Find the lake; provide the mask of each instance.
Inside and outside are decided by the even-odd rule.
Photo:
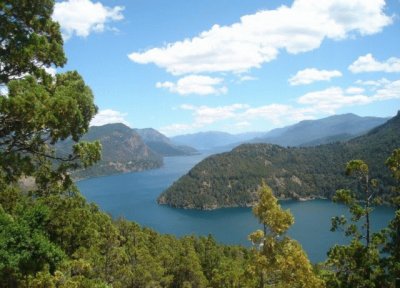
[[[181,236],[190,234],[201,235],[212,234],[219,242],[227,244],[238,244],[250,246],[247,236],[252,232],[261,228],[256,219],[253,215],[250,208],[225,208],[212,211],[204,211],[177,209],[159,205],[155,202],[158,195],[207,155],[197,155],[182,157],[164,157],[164,167],[143,172],[129,173],[89,179],[78,182],[78,186],[85,197],[91,202],[98,204],[101,209],[109,213],[114,217],[123,217],[153,229],[161,233],[167,233]],[[328,249],[336,243],[342,244],[346,242],[346,238],[339,232],[330,232],[330,219],[334,216],[347,214],[344,206],[333,203],[328,200],[316,200],[307,202],[291,201],[281,201],[282,208],[290,209],[295,218],[295,223],[289,231],[289,235],[300,242],[307,253],[311,261],[315,263],[325,260]],[[372,225],[375,230],[385,227],[393,216],[394,210],[389,207],[383,206],[375,208],[372,218]]]

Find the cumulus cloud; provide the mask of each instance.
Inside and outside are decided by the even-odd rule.
[[[335,70],[320,70],[313,68],[309,68],[299,71],[292,77],[288,80],[291,86],[300,85],[311,84],[311,83],[319,81],[328,81],[333,78],[336,77],[341,77],[342,75],[343,74],[339,71]]]
[[[237,112],[242,110],[248,108],[249,106],[245,104],[235,104],[224,106],[213,107],[205,106],[199,106],[187,105],[183,104],[180,108],[184,110],[188,110],[193,111],[194,120],[194,124],[198,127],[200,127],[211,124],[218,121],[234,118]]]
[[[114,21],[118,21],[124,19],[122,12],[125,8],[121,6],[108,7],[99,2],[93,2],[90,0],[66,0],[68,1],[57,2],[54,7],[53,18],[56,21],[60,23],[64,39],[68,39],[74,35],[74,34],[80,37],[86,37],[93,32],[103,32],[107,26],[106,23]]]
[[[346,93],[349,94],[361,94],[365,92],[365,89],[361,87],[350,87],[346,89]]]
[[[290,105],[278,104],[270,104],[264,106],[256,107],[247,109],[240,117],[244,119],[262,119],[267,120],[271,122],[275,125],[281,125],[288,122],[305,120],[306,119],[313,119],[315,111],[311,109],[305,108],[300,108],[294,107]]]
[[[400,72],[400,58],[392,57],[383,62],[380,62],[375,59],[371,53],[361,56],[353,63],[349,66],[349,70],[354,73],[373,72],[385,72],[387,73]]]
[[[354,91],[346,91],[339,87],[333,87],[320,91],[310,92],[300,97],[297,101],[299,104],[308,105],[312,109],[325,113],[334,114],[339,109],[343,107],[352,106],[363,105],[381,101],[396,99],[400,99],[400,80],[396,80],[388,83],[376,91],[373,95],[369,96],[359,93],[360,94],[348,93]]]
[[[106,110],[100,110],[95,116],[92,120],[90,124],[92,126],[101,126],[106,124],[117,123],[121,123],[130,126],[129,122],[124,119],[128,115],[125,113],[121,113],[121,112],[109,109],[104,109]]]
[[[356,34],[363,35],[368,35],[380,32],[384,27],[392,23],[392,19],[384,13],[385,4],[384,0],[350,0],[295,0],[291,6],[282,6],[274,10],[265,10],[241,17],[240,21],[229,26],[214,25],[210,30],[202,32],[198,36],[147,50],[132,53],[128,55],[133,62],[144,64],[152,63],[175,75],[204,73],[209,72],[232,72],[239,73],[247,71],[252,68],[258,68],[264,63],[274,60],[282,49],[289,53],[294,54],[310,51],[318,48],[325,39],[343,40]]]
[[[169,81],[163,82],[157,82],[156,85],[157,88],[164,88],[168,89],[171,93],[177,93],[181,95],[197,94],[199,95],[222,94],[226,94],[227,90],[226,86],[220,86],[223,82],[223,78],[215,78],[207,76],[197,75],[190,75],[180,79],[175,83]]]
[[[377,80],[357,80],[355,83],[359,85],[365,86],[369,89],[370,89],[374,90],[386,85],[390,83],[390,82],[388,79],[384,78]]]
[[[229,123],[231,127],[238,129],[249,126],[252,121],[266,120],[276,127],[290,124],[304,120],[315,119],[328,114],[335,114],[340,108],[369,104],[382,101],[400,99],[400,80],[388,81],[370,95],[366,95],[364,89],[357,87],[352,87],[345,89],[338,87],[331,87],[324,90],[311,92],[301,96],[297,100],[297,105],[291,105],[275,103],[258,107],[254,107],[244,104],[235,104],[231,105],[214,107],[206,106],[198,106],[186,104],[180,106],[179,109],[192,111],[193,121],[189,124],[173,124],[160,129],[167,134],[178,134],[190,132],[215,124],[225,121],[224,124]]]
[[[246,75],[240,77],[239,82],[252,81],[254,81],[258,79],[258,78],[252,76]]]

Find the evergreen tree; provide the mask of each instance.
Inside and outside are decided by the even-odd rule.
[[[305,253],[298,242],[284,235],[289,228],[295,221],[289,210],[283,210],[274,196],[271,189],[264,182],[259,190],[259,201],[253,209],[253,212],[263,226],[265,231],[258,230],[248,236],[256,248],[253,249],[254,254],[253,263],[250,264],[249,271],[255,277],[256,281],[255,285],[260,288],[269,287],[324,287],[324,283],[314,274],[313,269]]]
[[[385,241],[383,233],[375,233],[371,235],[370,214],[372,211],[371,204],[377,204],[381,201],[375,196],[373,188],[376,186],[376,181],[370,179],[368,166],[363,160],[350,160],[346,166],[346,175],[355,175],[359,188],[355,193],[349,190],[343,189],[337,191],[333,199],[335,202],[342,203],[349,207],[351,218],[349,222],[345,216],[337,216],[332,218],[332,224],[331,231],[341,230],[344,231],[346,236],[352,237],[351,241],[349,245],[336,245],[329,250],[328,255],[327,265],[332,273],[328,274],[328,281],[327,283],[329,287],[382,287],[388,285],[387,279],[383,278],[384,272],[381,263],[379,248]],[[360,229],[358,223],[363,220],[365,220]]]

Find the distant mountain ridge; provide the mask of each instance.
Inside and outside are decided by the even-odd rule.
[[[345,163],[353,159],[362,159],[369,165],[371,177],[379,180],[379,193],[385,199],[391,192],[390,185],[394,183],[384,163],[393,150],[400,147],[400,111],[397,115],[382,125],[374,128],[366,134],[342,143],[339,142],[311,147],[291,147],[287,148],[272,144],[244,144],[229,152],[211,156],[200,162],[159,196],[158,203],[182,208],[211,209],[223,207],[252,206],[257,200],[257,190],[262,179],[270,186],[279,198],[306,199],[323,197],[330,198],[338,188],[356,188],[354,179],[344,176]]]
[[[247,141],[265,134],[264,132],[252,132],[237,134],[231,134],[226,132],[214,131],[208,131],[206,132],[202,132],[175,136],[170,138],[174,143],[182,145],[188,145],[200,150],[210,150],[212,149],[230,145]]]
[[[72,174],[74,178],[80,179],[121,173],[141,171],[151,169],[158,168],[163,165],[163,157],[152,150],[144,143],[139,134],[124,124],[118,123],[115,124],[108,124],[101,126],[91,126],[87,134],[82,137],[82,141],[94,141],[99,140],[102,145],[102,159],[93,166],[85,169],[76,170]],[[65,141],[56,146],[58,153],[65,153],[71,149],[72,141]]]
[[[308,146],[331,143],[338,141],[342,141],[351,139],[363,134],[376,127],[386,122],[390,118],[370,117],[361,117],[350,112],[349,114],[335,115],[316,120],[305,120],[293,125],[282,128],[275,129],[269,132],[262,137],[253,140],[254,143],[264,143],[277,144],[283,146]]]
[[[198,151],[190,146],[182,145],[177,145],[173,143],[170,139],[158,131],[152,128],[146,128],[142,129],[134,129],[134,131],[138,133],[141,137],[146,145],[150,147],[153,151],[163,156],[178,156],[193,155],[198,153]]]
[[[163,156],[174,156],[191,155],[198,152],[190,147],[183,147],[175,145],[165,136],[156,130],[151,128],[145,129],[133,129],[121,123],[114,123],[101,126],[91,126],[87,134],[82,137],[82,141],[94,141],[99,140],[102,145],[102,159],[93,166],[85,169],[81,169],[73,172],[73,176],[78,179],[109,175],[119,173],[134,172],[157,168],[163,166]],[[58,143],[56,147],[57,153],[66,154],[71,150],[72,142],[68,140],[61,143]]]
[[[226,132],[212,131],[181,135],[171,137],[172,141],[177,144],[188,145],[200,150],[216,149],[220,148],[225,151],[229,150],[243,143],[264,143],[277,144],[283,146],[309,146],[332,143],[338,141],[345,141],[363,134],[374,128],[386,122],[390,118],[372,117],[363,117],[350,113],[349,114],[335,115],[320,119],[314,120],[305,120],[292,125],[274,129],[268,132],[255,132],[236,134],[231,134]]]

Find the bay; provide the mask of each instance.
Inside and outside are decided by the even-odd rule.
[[[162,168],[148,171],[115,175],[84,180],[77,183],[81,191],[88,201],[96,203],[103,210],[115,217],[123,217],[155,230],[161,233],[166,233],[178,236],[189,235],[205,235],[212,234],[219,242],[227,244],[238,244],[248,246],[252,245],[247,238],[250,233],[261,228],[256,219],[253,215],[250,208],[226,208],[209,211],[188,210],[172,208],[167,206],[157,204],[156,199],[160,193],[196,164],[209,155],[204,154],[195,156],[175,157],[166,157]],[[283,208],[290,209],[295,218],[295,223],[288,232],[290,236],[300,242],[313,263],[325,261],[328,249],[335,244],[342,244],[347,242],[346,238],[339,232],[330,232],[330,219],[334,216],[346,214],[345,206],[333,203],[329,200],[297,201],[280,201]],[[374,210],[372,218],[372,226],[375,231],[387,225],[395,212],[391,207],[381,206]]]

